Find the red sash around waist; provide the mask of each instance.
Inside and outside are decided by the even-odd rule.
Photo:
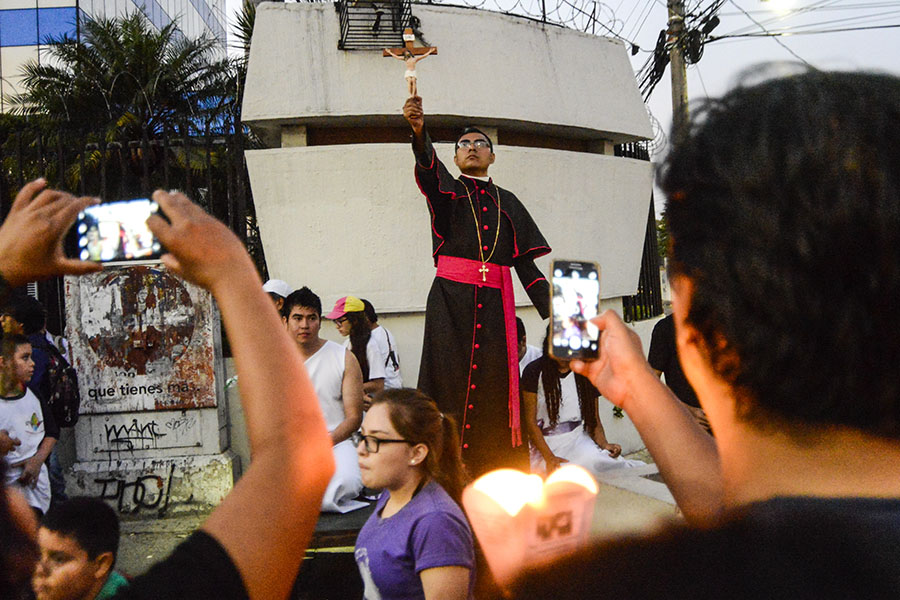
[[[483,286],[500,289],[501,295],[506,337],[509,390],[508,400],[509,410],[509,425],[512,437],[512,445],[516,447],[522,444],[521,425],[519,407],[519,373],[517,335],[514,298],[510,267],[491,263],[482,264],[480,261],[451,256],[439,255],[436,276],[460,283]],[[467,386],[467,406],[469,393],[471,386]]]

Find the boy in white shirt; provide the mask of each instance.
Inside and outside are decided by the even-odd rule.
[[[40,402],[37,397],[26,385],[32,376],[34,368],[31,345],[25,336],[18,334],[5,334],[0,344],[0,429],[8,431],[10,436],[20,442],[3,458],[7,462],[6,485],[15,485],[20,488],[29,505],[43,515],[49,507],[51,495],[48,471],[44,464],[57,439],[45,435],[45,421]]]

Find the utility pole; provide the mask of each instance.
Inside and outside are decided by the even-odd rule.
[[[680,138],[689,121],[686,73],[686,67],[683,41],[685,8],[683,0],[668,0],[668,28],[667,33],[670,46],[673,128],[672,130],[676,138]]]

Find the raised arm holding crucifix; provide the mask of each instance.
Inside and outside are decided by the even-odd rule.
[[[462,457],[473,478],[496,467],[528,468],[527,453],[522,445],[519,406],[517,334],[511,272],[512,267],[543,319],[549,315],[549,285],[533,261],[551,250],[523,204],[509,191],[498,187],[488,176],[488,169],[495,159],[492,142],[484,132],[472,127],[465,129],[456,142],[454,162],[463,174],[455,179],[437,157],[427,132],[421,98],[415,95],[407,100],[402,111],[412,130],[416,180],[426,198],[431,216],[433,251],[437,272],[427,300],[423,350],[417,387],[436,400],[443,413],[453,414],[461,425]]]

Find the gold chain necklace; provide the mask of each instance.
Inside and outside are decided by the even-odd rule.
[[[501,211],[500,210],[500,199],[499,188],[494,184],[498,208],[497,224],[494,243],[490,253],[487,258],[484,257],[481,231],[469,188],[464,184],[468,199],[473,216],[478,240],[478,247],[481,264],[479,271],[482,275],[483,282],[486,282],[486,275],[489,269],[486,265],[492,257],[496,249],[499,236]]]

